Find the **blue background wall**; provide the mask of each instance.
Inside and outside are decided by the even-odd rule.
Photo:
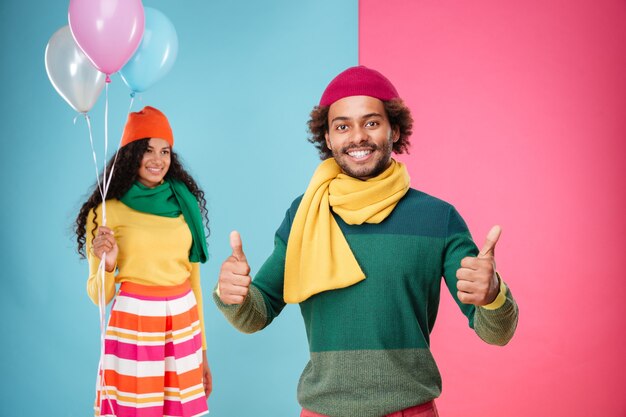
[[[162,10],[175,24],[180,42],[178,59],[171,73],[136,100],[133,111],[149,104],[162,109],[170,119],[176,138],[176,149],[207,193],[211,225],[210,262],[202,267],[210,361],[214,379],[214,391],[209,402],[212,416],[297,416],[296,384],[309,354],[298,307],[291,306],[264,332],[253,335],[238,334],[223,318],[209,298],[222,261],[229,254],[228,235],[232,229],[240,230],[254,274],[271,250],[274,232],[291,200],[303,192],[318,161],[315,149],[306,140],[306,120],[327,82],[343,68],[357,64],[357,0],[174,2],[145,0],[144,5]],[[67,23],[67,2],[32,1],[0,3],[0,48],[2,52],[0,105],[3,130],[0,175],[2,244],[1,347],[3,385],[0,391],[0,415],[69,417],[91,415],[99,347],[98,312],[84,292],[88,265],[77,257],[71,223],[95,178],[86,125],[82,119],[73,125],[74,112],[54,91],[44,69],[44,49],[51,35]],[[128,90],[116,74],[109,88],[109,138],[112,149],[120,136],[129,103]],[[104,136],[104,92],[90,113],[101,161]]]

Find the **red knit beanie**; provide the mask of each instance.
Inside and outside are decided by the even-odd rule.
[[[160,111],[154,107],[146,106],[141,111],[129,113],[128,119],[126,123],[122,137],[121,146],[124,146],[134,141],[146,138],[160,138],[166,140],[173,148],[174,140],[172,130],[166,116]]]
[[[335,77],[327,86],[319,102],[319,106],[329,106],[340,99],[351,96],[356,96],[360,95],[373,97],[385,101],[400,97],[398,92],[389,80],[378,71],[362,66],[356,66],[347,69]]]

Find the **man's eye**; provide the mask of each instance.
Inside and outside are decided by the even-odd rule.
[[[346,125],[338,125],[336,128],[336,130],[343,131],[347,129],[349,127]]]
[[[366,123],[366,126],[369,127],[375,127],[379,125],[380,124],[376,121],[370,121]]]

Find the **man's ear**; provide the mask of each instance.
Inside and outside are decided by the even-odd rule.
[[[398,141],[400,138],[400,130],[399,126],[396,126],[392,128],[392,138],[394,143]]]
[[[329,137],[329,135],[328,131],[326,131],[325,136],[326,144],[328,148],[328,149],[332,150],[331,143]]]

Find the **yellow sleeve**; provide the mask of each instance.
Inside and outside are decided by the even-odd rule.
[[[189,279],[194,295],[196,299],[200,323],[201,330],[202,334],[202,342],[203,350],[207,350],[206,335],[205,333],[204,318],[202,296],[202,292],[200,278],[200,264],[196,262],[191,263],[192,267],[191,274]]]
[[[96,257],[92,252],[92,242],[93,238],[92,231],[94,227],[94,215],[92,210],[90,210],[88,216],[86,224],[86,251],[89,267],[89,276],[87,282],[87,292],[91,300],[97,305],[99,305],[99,296],[102,284],[102,278],[98,273],[98,269],[100,262],[100,258]],[[105,303],[107,304],[111,301],[115,294],[115,272],[105,272]],[[102,219],[101,206],[96,209],[98,215],[98,219]]]

